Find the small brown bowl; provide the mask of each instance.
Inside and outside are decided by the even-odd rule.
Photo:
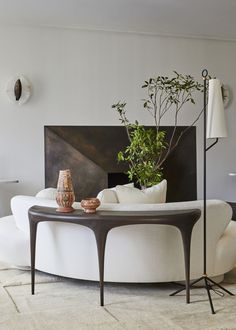
[[[96,212],[96,208],[100,206],[100,200],[97,198],[86,198],[81,201],[81,206],[84,210],[85,213],[94,213]]]

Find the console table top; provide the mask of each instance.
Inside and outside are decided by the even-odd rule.
[[[57,212],[56,208],[39,206],[35,205],[36,206],[31,207],[29,211],[31,215],[37,216],[37,215],[41,218],[47,218],[47,221],[55,221],[55,219],[58,221],[64,221],[66,220],[70,222],[91,221],[106,221],[121,222],[125,220],[125,224],[129,224],[148,222],[150,223],[150,221],[156,224],[165,222],[165,224],[170,224],[178,222],[184,223],[189,221],[195,223],[199,218],[202,212],[198,209],[179,210],[157,211],[117,211],[97,210],[97,212],[92,214],[86,213],[81,209],[76,209],[72,212],[68,213]]]

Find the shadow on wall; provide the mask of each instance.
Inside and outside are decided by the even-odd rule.
[[[13,196],[15,196],[15,192],[14,187],[12,183],[0,183],[0,217],[4,216],[9,215],[11,214],[10,201]]]

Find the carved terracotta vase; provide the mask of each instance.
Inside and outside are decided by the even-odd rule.
[[[100,206],[100,200],[97,198],[86,198],[81,201],[81,207],[83,208],[85,213],[94,213],[96,212],[96,208]]]
[[[60,170],[59,173],[57,188],[56,200],[59,207],[56,211],[67,213],[67,212],[71,212],[74,210],[72,206],[75,200],[75,196],[73,187],[72,182],[71,174],[70,170],[66,169],[68,170]]]

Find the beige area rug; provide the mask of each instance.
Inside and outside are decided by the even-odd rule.
[[[30,292],[30,271],[15,269],[0,264],[0,330],[86,330],[118,330],[125,329],[134,330],[139,329],[143,330],[188,329],[206,329],[223,330],[236,329],[236,296],[227,296],[221,297],[212,292],[213,303],[217,314],[212,316],[205,289],[199,288],[191,291],[191,304],[186,304],[184,294],[169,298],[170,293],[179,287],[173,284],[148,284],[144,285],[124,284],[105,284],[105,307],[99,307],[99,293],[98,284],[93,282],[72,280],[37,272],[36,277],[36,293],[33,297]],[[236,268],[225,276],[224,286],[236,294]]]

